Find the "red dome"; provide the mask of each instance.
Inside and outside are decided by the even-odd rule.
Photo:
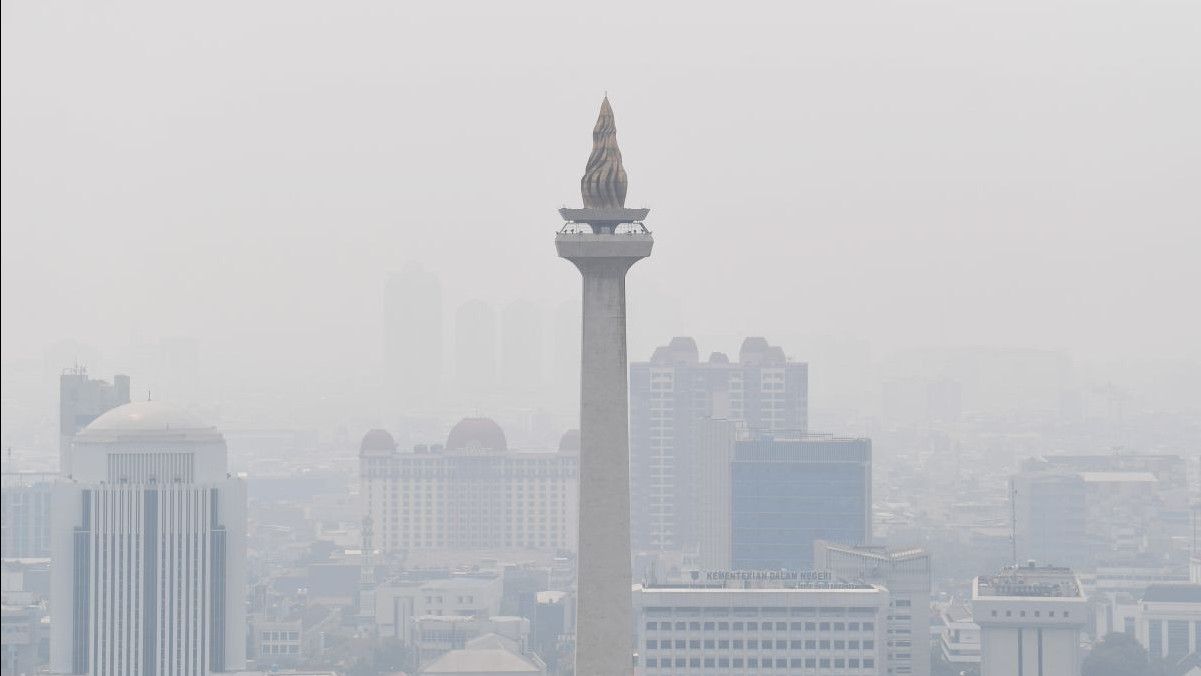
[[[372,429],[365,434],[360,445],[360,454],[385,454],[395,452],[397,447],[395,440],[390,433],[382,429]]]
[[[480,451],[503,452],[507,450],[507,441],[503,431],[496,422],[489,418],[474,417],[463,419],[453,427],[448,437],[445,448],[447,452],[466,451]]]

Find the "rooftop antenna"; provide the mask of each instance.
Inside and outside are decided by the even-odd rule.
[[[1016,532],[1016,497],[1017,493],[1016,484],[1011,477],[1010,484],[1011,520],[1011,539],[1012,557],[1013,565],[1017,567],[1018,561],[1017,555]]]
[[[151,392],[150,388],[147,388],[147,402],[152,401]]]

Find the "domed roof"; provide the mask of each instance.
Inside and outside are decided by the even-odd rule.
[[[161,401],[140,401],[121,405],[102,414],[85,427],[80,434],[85,436],[103,433],[127,433],[206,431],[216,431],[213,427],[204,423],[200,419],[183,409]]]
[[[479,417],[470,417],[462,420],[453,427],[448,437],[445,448],[448,452],[463,451],[482,451],[503,452],[507,450],[507,442],[504,432],[496,422],[489,418]]]
[[[391,434],[385,429],[370,429],[364,436],[360,445],[360,455],[373,454],[384,454],[396,452],[397,445]]]
[[[561,437],[558,448],[559,452],[576,452],[580,451],[581,446],[579,429],[568,429]]]

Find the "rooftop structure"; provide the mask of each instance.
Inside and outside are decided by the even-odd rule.
[[[974,581],[972,603],[974,621],[981,627],[981,676],[999,676],[1019,673],[1070,674],[1079,673],[1081,659],[1080,640],[1082,630],[1089,620],[1088,609],[1079,581],[1071,569],[1051,566],[1039,566],[1032,562],[1022,566],[1009,566],[992,576],[980,576]]]

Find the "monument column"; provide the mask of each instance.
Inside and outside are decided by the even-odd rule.
[[[631,673],[633,622],[631,591],[629,457],[625,287],[625,274],[635,262],[650,255],[654,239],[642,224],[649,210],[624,208],[627,180],[616,141],[613,113],[606,96],[593,134],[594,145],[581,186],[584,208],[559,210],[567,224],[556,237],[557,254],[575,264],[583,278],[583,310],[580,433],[578,579],[577,583],[576,676],[606,676]]]

